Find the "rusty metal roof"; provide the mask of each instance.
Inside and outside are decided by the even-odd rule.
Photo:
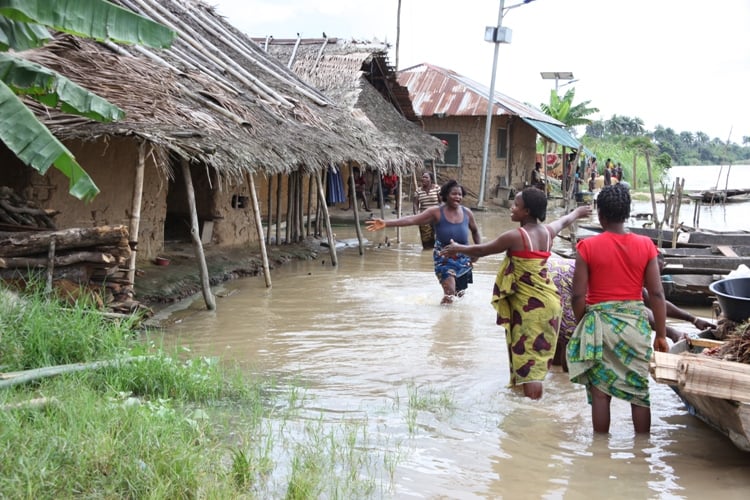
[[[398,82],[408,88],[414,109],[419,117],[440,116],[487,116],[489,88],[454,71],[430,64],[424,63],[398,71]],[[507,114],[560,126],[565,125],[538,109],[495,91],[494,96],[494,113],[498,115]]]

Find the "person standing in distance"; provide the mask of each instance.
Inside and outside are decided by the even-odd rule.
[[[440,187],[434,183],[433,173],[425,171],[421,177],[421,186],[415,193],[413,201],[413,214],[417,214],[440,204]],[[423,224],[419,226],[420,237],[422,245],[425,250],[434,248],[435,239],[434,224]]]

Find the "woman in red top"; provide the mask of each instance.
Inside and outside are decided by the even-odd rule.
[[[646,433],[650,432],[649,362],[652,355],[651,332],[647,310],[642,297],[643,285],[647,288],[655,323],[656,336],[653,342],[653,349],[665,353],[668,349],[666,338],[666,308],[657,259],[657,250],[649,238],[628,232],[624,224],[630,213],[630,193],[624,185],[616,184],[602,188],[597,199],[599,221],[605,231],[599,235],[579,242],[573,284],[572,304],[578,325],[568,344],[567,359],[571,381],[586,385],[588,401],[592,406],[593,432],[608,433],[610,424],[610,403],[612,395],[630,402],[635,433]]]

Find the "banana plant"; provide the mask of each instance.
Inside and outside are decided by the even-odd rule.
[[[89,201],[99,193],[99,189],[71,153],[36,117],[19,97],[24,96],[65,112],[104,122],[121,119],[124,115],[123,110],[52,70],[23,59],[23,51],[42,46],[51,39],[49,29],[95,40],[144,45],[155,48],[168,48],[176,36],[172,30],[153,21],[104,0],[77,0],[69,3],[57,0],[0,0],[0,140],[20,159],[43,175],[53,166],[69,179],[69,193],[79,199]]]

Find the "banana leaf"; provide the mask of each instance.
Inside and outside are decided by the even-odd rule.
[[[0,53],[0,79],[18,95],[26,95],[37,101],[50,107],[58,108],[63,112],[84,116],[102,122],[108,122],[118,120],[124,117],[124,113],[121,109],[90,91],[76,84],[59,73],[38,64],[4,53]]]
[[[72,1],[50,0],[0,0],[0,16],[19,22],[43,25],[59,31],[100,41],[108,40],[123,43],[133,43],[156,48],[168,48],[176,35],[172,30],[151,20],[104,0],[80,0]]]
[[[36,24],[19,22],[0,16],[0,51],[5,52],[11,48],[17,51],[21,51],[42,46],[51,38],[50,34],[47,28]]]
[[[19,159],[36,170],[43,175],[52,165],[69,179],[69,193],[79,199],[86,201],[90,200],[99,193],[99,189],[85,171],[76,161],[73,155],[35,116],[23,103],[10,87],[0,80],[0,115],[3,119],[0,129],[0,138]]]

